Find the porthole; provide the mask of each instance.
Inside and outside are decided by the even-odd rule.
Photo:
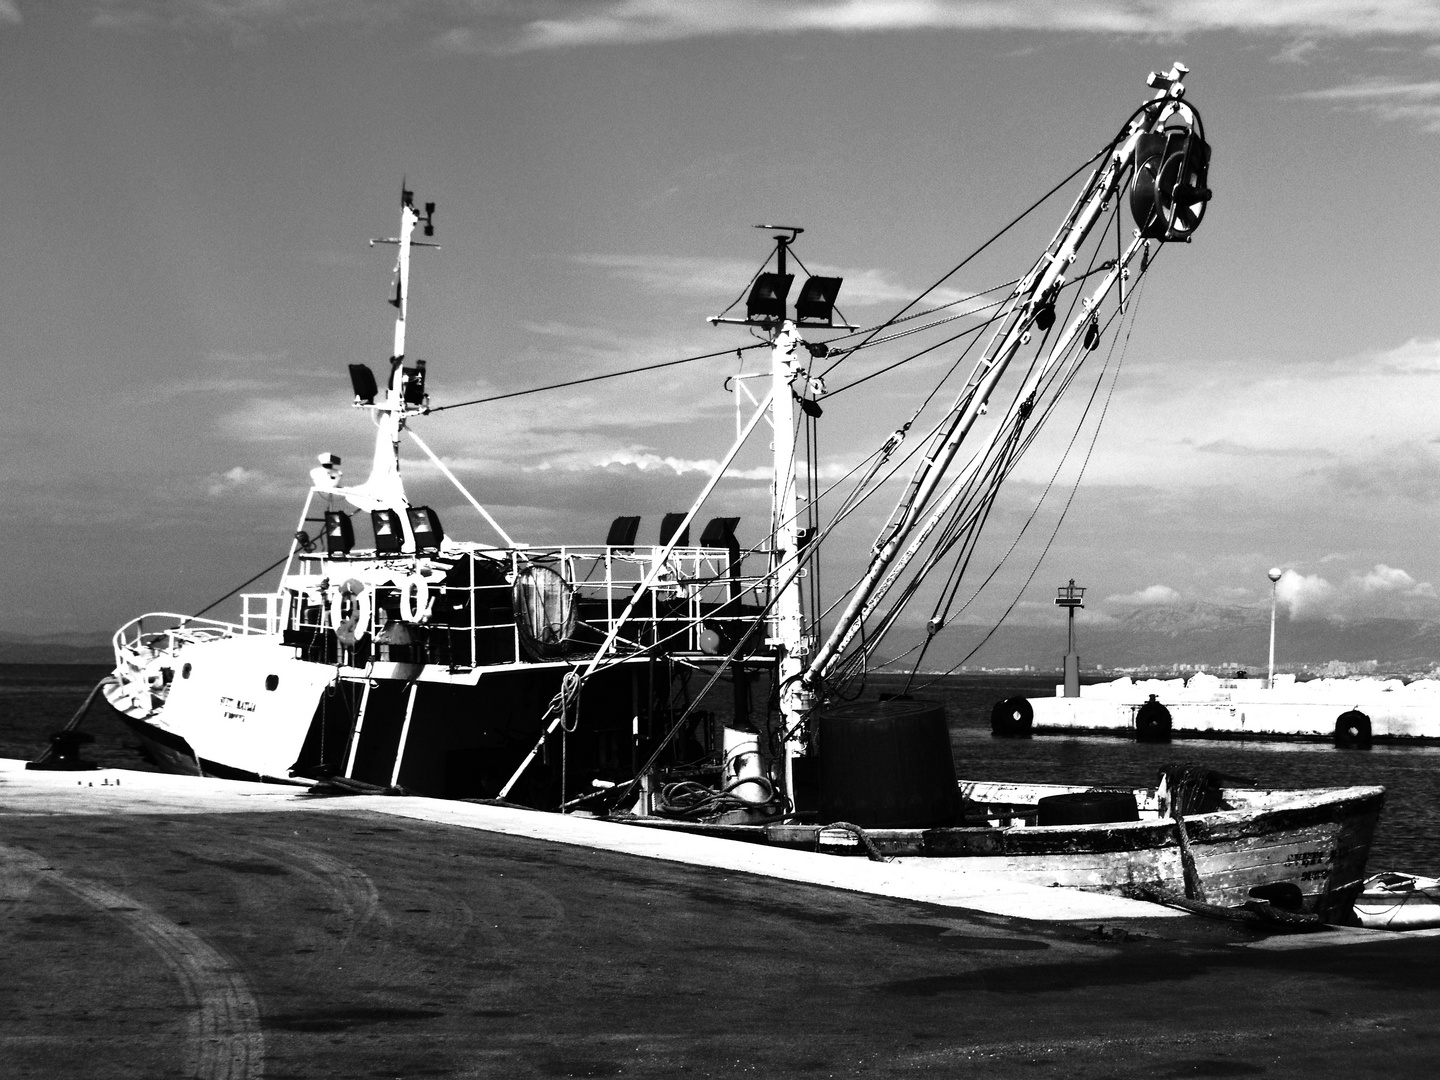
[[[188,662],[183,665],[181,673],[183,679],[187,679],[190,677],[192,669],[192,665]]]
[[[277,689],[279,681],[278,675],[271,674],[266,677],[265,686],[267,691],[273,691]]]

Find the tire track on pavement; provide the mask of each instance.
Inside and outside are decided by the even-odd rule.
[[[29,850],[0,844],[0,856],[10,869],[20,869],[40,881],[56,885],[92,907],[114,918],[152,948],[176,977],[188,1004],[192,1006],[184,1064],[186,1075],[203,1080],[257,1080],[263,1075],[264,1041],[259,1022],[259,1006],[238,963],[199,936],[124,893],[97,882],[71,876]]]

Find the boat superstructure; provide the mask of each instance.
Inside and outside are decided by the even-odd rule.
[[[353,486],[344,483],[340,457],[321,454],[277,590],[244,595],[238,623],[167,613],[147,613],[115,634],[116,670],[105,694],[166,768],[219,775],[305,782],[333,778],[445,797],[504,797],[554,808],[571,792],[632,776],[652,731],[669,715],[675,683],[717,665],[717,655],[743,638],[750,642],[738,668],[767,663],[768,624],[749,633],[771,598],[772,575],[745,575],[744,560],[767,561],[765,546],[742,555],[731,516],[697,521],[698,505],[663,520],[661,544],[637,543],[638,518],[617,518],[605,543],[535,547],[515,542],[410,427],[428,409],[425,362],[405,358],[411,256],[417,225],[432,236],[434,203],[420,216],[409,190],[402,194],[400,234],[384,242],[397,246],[394,347],[383,382],[364,365],[350,365],[355,408],[371,414],[377,431],[369,477]],[[400,446],[406,435],[451,479],[497,537],[493,545],[451,539],[434,509],[409,503],[401,475]],[[744,725],[748,704],[743,680],[729,710]],[[742,434],[767,416],[760,407]]]

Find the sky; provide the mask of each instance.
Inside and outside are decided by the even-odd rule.
[[[973,2],[966,0],[436,0],[78,0],[63,4],[0,0],[0,190],[6,255],[0,262],[0,359],[8,381],[0,427],[0,504],[11,521],[0,633],[97,635],[144,611],[196,611],[284,554],[318,453],[341,454],[349,481],[363,477],[372,442],[364,415],[349,408],[348,362],[382,366],[389,350],[391,251],[365,242],[394,234],[402,177],[435,211],[437,250],[416,254],[410,355],[427,359],[432,404],[462,401],[751,343],[744,330],[704,323],[735,298],[769,250],[757,221],[804,225],[797,251],[811,269],[844,275],[840,309],[865,326],[886,319],[1102,146],[1149,93],[1144,76],[1179,59],[1211,144],[1214,200],[1193,244],[1167,246],[1147,285],[1123,353],[1098,436],[1060,464],[1039,443],[1001,495],[986,553],[1002,553],[1055,477],[1030,529],[971,616],[1054,621],[1053,589],[1071,577],[1088,588],[1085,618],[1101,623],[1142,605],[1268,604],[1267,569],[1283,568],[1278,597],[1294,618],[1440,617],[1440,408],[1440,210],[1440,4],[1432,0]],[[515,538],[538,544],[600,542],[614,515],[643,514],[642,540],[693,497],[735,430],[734,356],[434,414],[414,426]],[[954,361],[952,349],[828,402],[819,427],[822,478],[844,474],[907,416],[925,376]],[[1027,270],[1069,205],[1062,194],[944,287],[958,297]],[[764,448],[745,456],[705,514],[737,513],[743,543],[758,542],[766,501]],[[412,447],[404,457],[413,501],[435,506],[452,535],[489,542],[485,525]],[[827,582],[852,573],[889,506],[877,504],[826,566]],[[846,361],[857,376],[884,365],[869,355]]]

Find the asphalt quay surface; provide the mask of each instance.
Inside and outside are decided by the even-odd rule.
[[[1120,913],[1039,920],[681,861],[468,824],[461,806],[403,807],[414,800],[308,798],[289,789],[107,774],[20,774],[0,772],[0,1074],[16,1077],[176,1077],[945,1076],[1030,1077],[1431,1076],[1440,1050],[1440,937],[1346,930],[1278,937],[1200,919]]]

